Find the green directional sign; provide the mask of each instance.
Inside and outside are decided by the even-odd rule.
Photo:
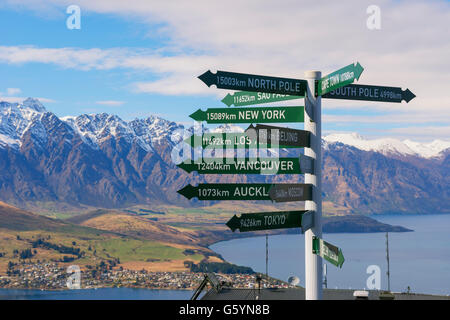
[[[351,64],[332,73],[324,77],[318,81],[318,85],[316,87],[318,96],[320,96],[334,90],[347,85],[353,83],[355,79],[358,80],[360,76],[364,69],[357,61],[357,65]]]
[[[189,199],[196,197],[200,200],[270,200],[269,191],[273,184],[230,184],[223,183],[219,184],[199,184],[196,188],[190,184],[177,192]]]
[[[308,200],[312,200],[312,192],[313,184],[277,184],[269,191],[269,196],[272,201],[279,202],[304,201]]]
[[[284,78],[238,73],[222,71],[218,71],[215,75],[209,70],[198,77],[201,80],[208,86],[215,85],[221,89],[225,89],[245,91],[256,92],[260,92],[301,96],[305,95],[307,80]]]
[[[292,129],[284,127],[280,127],[265,125],[258,124],[254,127],[252,123],[246,130],[246,132],[250,132],[252,130],[256,131],[255,135],[261,140],[271,144],[273,142],[274,144],[278,143],[278,144],[283,146],[298,147],[310,147],[310,132],[305,130]]]
[[[341,268],[345,260],[341,249],[317,237],[313,237],[313,253],[319,255],[326,260],[336,266]]]
[[[293,174],[312,173],[312,166],[304,165],[304,169],[301,165],[300,158],[245,158],[241,159],[237,158],[203,158],[201,162],[180,163],[177,166],[189,173],[195,171],[201,174],[262,174],[266,175],[271,174]]]
[[[252,92],[243,91],[239,92],[235,92],[233,95],[227,94],[221,101],[229,107],[233,105],[237,107],[242,106],[261,104],[289,100],[301,98],[301,96],[296,96],[280,94],[260,92]]]
[[[273,145],[265,139],[259,139],[255,132],[249,132],[247,133],[205,133],[201,136],[193,135],[184,140],[189,145],[194,148],[198,147],[207,148],[218,148],[216,149],[225,148],[272,148],[293,148],[297,146],[280,145],[274,140]]]
[[[376,86],[372,85],[349,84],[345,86],[329,92],[323,95],[322,94],[322,98],[339,99],[355,100],[374,101],[385,102],[400,103],[405,100],[407,104],[411,100],[416,97],[409,89],[403,90],[399,87]]]
[[[235,108],[231,109],[223,108],[210,108],[205,111],[199,109],[189,116],[196,121],[205,121],[209,124],[240,123],[250,123],[254,122],[271,123],[300,122],[304,121],[304,106],[287,107],[283,106],[281,107],[268,107],[260,108],[256,107],[248,108]]]
[[[235,215],[225,224],[234,232],[237,228],[241,232],[278,229],[293,228],[302,227],[302,215],[308,211],[302,210],[300,211],[272,212],[241,214],[240,217]]]

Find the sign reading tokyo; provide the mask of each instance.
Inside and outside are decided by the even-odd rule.
[[[225,89],[245,91],[256,92],[262,92],[280,94],[301,96],[305,96],[307,82],[306,80],[274,77],[239,73],[219,71],[215,74],[208,70],[208,71],[198,77],[202,81],[208,86],[215,85],[221,89]]]
[[[300,211],[272,212],[255,213],[243,214],[239,217],[235,215],[225,224],[234,232],[237,228],[241,232],[278,229],[287,228],[293,228],[302,227],[302,215],[308,211],[302,210]]]

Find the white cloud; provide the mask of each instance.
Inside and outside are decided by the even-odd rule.
[[[18,88],[7,88],[6,93],[8,95],[13,96],[18,94],[22,91]]]
[[[407,104],[385,103],[323,99],[322,104],[324,110],[339,109],[386,112],[386,116],[325,116],[323,121],[339,121],[350,125],[351,121],[416,124],[438,122],[443,125],[450,125],[450,91],[448,87],[450,80],[450,34],[448,26],[450,19],[450,3],[443,1],[408,1],[378,0],[376,4],[381,8],[381,30],[368,30],[366,26],[367,15],[366,8],[374,2],[357,0],[334,2],[286,0],[230,1],[193,1],[177,0],[166,1],[80,0],[76,3],[81,7],[82,13],[87,11],[133,18],[147,24],[152,32],[162,33],[169,44],[156,53],[145,49],[115,48],[108,49],[52,48],[42,48],[31,46],[0,46],[0,62],[19,64],[34,62],[53,64],[63,68],[72,68],[84,70],[106,70],[121,68],[154,73],[156,80],[136,82],[130,85],[133,91],[143,93],[157,93],[170,95],[205,94],[217,95],[220,90],[208,88],[195,77],[209,69],[302,78],[305,70],[320,69],[324,75],[358,60],[365,68],[359,83],[409,88],[417,97]],[[56,0],[8,0],[7,4],[14,6],[19,5],[36,11],[48,11],[52,8],[66,8],[72,1]]]
[[[125,102],[123,101],[109,100],[106,100],[102,101],[96,101],[95,103],[99,105],[112,106],[120,106],[124,104]]]

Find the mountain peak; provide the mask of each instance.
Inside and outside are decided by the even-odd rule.
[[[436,140],[430,143],[426,143],[416,142],[409,140],[400,141],[400,140],[392,138],[366,139],[357,133],[335,133],[326,136],[322,139],[327,143],[341,143],[355,147],[361,150],[379,152],[386,155],[393,154],[411,156],[416,156],[424,158],[428,158],[439,157],[442,151],[450,148],[450,141]]]
[[[27,108],[31,109],[38,112],[46,112],[46,109],[38,99],[30,97],[23,101],[22,105]]]

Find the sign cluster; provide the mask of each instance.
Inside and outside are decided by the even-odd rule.
[[[274,77],[221,71],[214,73],[208,71],[198,77],[208,86],[214,85],[219,89],[240,90],[221,99],[227,108],[209,108],[204,111],[199,109],[189,116],[194,120],[211,124],[250,123],[249,127],[243,132],[227,132],[194,134],[184,141],[194,148],[232,151],[233,157],[221,157],[220,151],[211,156],[194,161],[189,159],[177,166],[189,173],[211,174],[314,174],[314,167],[321,164],[314,164],[314,159],[306,156],[287,158],[271,157],[249,156],[252,149],[258,151],[262,148],[311,148],[311,133],[307,131],[262,124],[260,123],[293,123],[304,122],[305,111],[314,121],[314,110],[305,110],[305,106],[258,106],[262,104],[305,98],[308,84],[307,80]],[[188,185],[177,192],[188,199],[196,198],[200,200],[267,200],[278,202],[301,201],[313,201],[313,192],[319,192],[312,184],[260,183],[240,184],[228,183]],[[353,84],[354,80],[359,80],[364,68],[357,62],[340,69],[316,81],[314,95],[329,99],[344,99],[401,103],[402,99],[408,102],[416,96],[411,91],[393,87]],[[301,210],[297,211],[249,213],[234,216],[225,224],[234,232],[237,228],[241,232],[302,227],[302,232],[314,226],[314,211]],[[342,250],[314,236],[312,252],[341,268],[344,261]],[[244,151],[239,158],[234,154],[239,150]]]

